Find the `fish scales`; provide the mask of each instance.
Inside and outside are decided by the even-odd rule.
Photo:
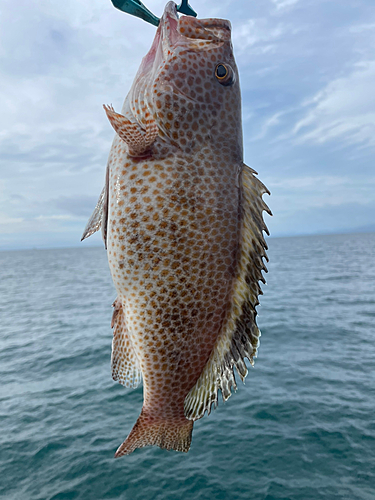
[[[175,3],[168,2],[150,51],[144,58],[120,114],[105,105],[106,113],[116,133],[108,161],[106,186],[83,237],[87,237],[101,226],[106,241],[109,265],[118,296],[114,304],[112,359],[112,377],[127,387],[136,387],[143,377],[144,402],[140,417],[128,437],[116,452],[117,457],[147,445],[158,445],[162,448],[189,451],[193,422],[217,403],[217,392],[220,388],[225,400],[236,386],[233,371],[234,365],[242,378],[246,376],[245,356],[252,360],[256,353],[259,335],[255,319],[266,247],[262,232],[265,228],[261,212],[268,209],[261,197],[266,189],[243,163],[240,87],[231,44],[231,27],[229,21],[217,19],[178,18]]]

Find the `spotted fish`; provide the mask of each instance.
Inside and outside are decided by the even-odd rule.
[[[241,102],[238,72],[232,51],[230,22],[222,19],[198,19],[186,16],[178,18],[175,3],[168,2],[151,48],[143,60],[120,113],[105,105],[105,111],[116,133],[108,160],[106,182],[95,210],[84,232],[83,239],[101,228],[107,249],[109,265],[118,296],[114,304],[113,320],[112,378],[127,387],[137,387],[143,378],[144,404],[134,428],[114,456],[119,457],[147,445],[187,452],[190,446],[194,421],[217,406],[219,388],[225,401],[236,387],[234,366],[242,380],[247,376],[246,357],[252,365],[256,355],[260,333],[256,324],[256,309],[267,249],[263,234],[267,229],[262,217],[263,210],[270,211],[262,198],[267,189],[243,162]]]

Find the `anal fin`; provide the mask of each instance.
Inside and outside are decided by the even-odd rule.
[[[113,304],[114,309],[111,326],[113,329],[112,353],[111,360],[112,376],[113,380],[117,381],[126,387],[136,388],[140,384],[142,377],[141,370],[135,353],[132,344],[129,334],[126,327],[125,317],[121,301],[117,298]]]

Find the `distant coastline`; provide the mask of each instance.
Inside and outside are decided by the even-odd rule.
[[[0,245],[0,252],[38,250],[55,250],[66,249],[89,248],[105,248],[99,235],[94,235],[91,241],[87,240],[80,244],[61,243],[57,244],[52,243],[38,244],[31,246]],[[265,238],[272,239],[308,237],[333,236],[355,234],[367,234],[375,233],[375,225],[338,231],[336,232],[327,232],[305,233],[295,233],[297,234],[289,233],[287,234],[283,233],[273,232]]]

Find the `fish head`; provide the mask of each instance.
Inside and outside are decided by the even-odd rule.
[[[220,19],[197,19],[191,16],[178,17],[175,2],[168,2],[158,28],[151,49],[143,59],[132,88],[128,97],[132,113],[141,125],[146,123],[147,116],[152,116],[157,126],[162,139],[187,152],[194,152],[205,145],[229,147],[233,155],[242,159],[241,99],[238,72],[233,53],[231,41],[231,25],[229,21]]]

